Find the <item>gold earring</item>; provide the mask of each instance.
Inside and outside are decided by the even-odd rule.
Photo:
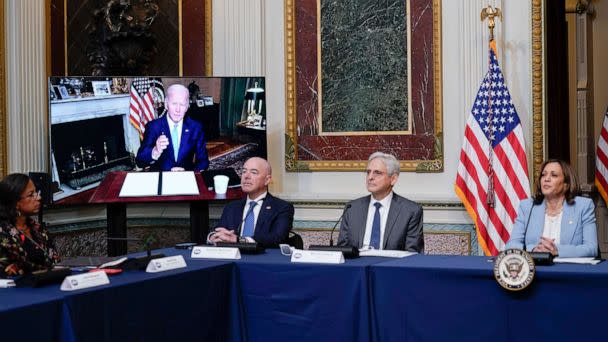
[[[18,209],[17,211],[17,215],[18,217],[21,216],[21,213]]]

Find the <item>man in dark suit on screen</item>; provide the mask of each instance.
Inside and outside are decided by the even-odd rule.
[[[213,234],[209,235],[209,242],[213,243],[220,242],[257,242],[266,247],[275,247],[286,241],[293,224],[294,208],[290,203],[273,196],[268,191],[268,185],[271,179],[271,166],[266,160],[258,157],[254,157],[247,160],[244,165],[241,177],[241,185],[243,192],[247,194],[247,198],[229,204],[224,208],[220,221]]]
[[[190,102],[188,89],[180,84],[173,84],[167,90],[167,95],[165,101],[165,108],[167,108],[167,115],[151,121],[146,125],[143,140],[137,154],[136,160],[139,167],[148,167],[152,170],[159,171],[180,171],[189,170],[198,171],[206,169],[209,164],[203,128],[201,124],[194,120],[184,117]]]
[[[338,246],[351,246],[361,249],[372,249],[401,250],[422,253],[424,246],[422,225],[423,217],[423,211],[420,205],[396,194],[392,190],[397,181],[400,172],[398,160],[394,156],[380,152],[375,152],[369,157],[366,172],[366,186],[371,195],[356,199],[347,204],[341,225],[338,242]]]

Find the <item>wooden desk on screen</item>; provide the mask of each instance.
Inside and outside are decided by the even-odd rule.
[[[126,204],[131,203],[189,202],[190,208],[190,237],[193,242],[204,243],[209,230],[209,202],[216,200],[230,200],[239,199],[244,196],[240,188],[230,188],[226,194],[220,195],[208,190],[199,172],[194,174],[199,188],[199,195],[181,196],[120,197],[119,196],[127,172],[113,172],[108,174],[97,188],[89,203],[106,204],[107,212],[107,236],[114,238],[126,238],[127,226]],[[108,257],[127,254],[127,241],[108,240]]]

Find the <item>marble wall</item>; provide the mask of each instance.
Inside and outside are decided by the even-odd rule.
[[[392,131],[408,131],[410,127],[408,123],[408,25],[409,19],[406,9],[406,2],[402,0],[381,1],[371,0],[364,1],[352,0],[336,2],[332,0],[320,0],[321,90],[321,133]]]

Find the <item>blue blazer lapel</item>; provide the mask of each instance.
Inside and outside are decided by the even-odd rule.
[[[273,198],[270,194],[267,194],[264,200],[262,201],[260,210],[255,227],[255,231],[256,233],[263,227],[265,223],[272,215],[272,208],[274,203]]]
[[[566,244],[571,244],[574,235],[574,231],[576,226],[575,222],[575,209],[574,205],[570,205],[564,200],[560,231],[560,239],[559,243],[563,245]]]
[[[234,207],[235,212],[230,216],[232,216],[235,223],[235,230],[239,230],[238,231],[239,234],[242,229],[241,225],[243,224],[242,219],[243,221],[243,214],[246,203],[246,199],[242,199],[238,201],[238,205]]]
[[[187,144],[188,144],[190,134],[191,130],[190,123],[189,119],[184,118],[182,128],[180,143],[177,160],[179,162],[188,148]]]
[[[169,141],[169,144],[165,150],[171,162],[173,162],[176,160],[175,157],[172,144],[172,138],[171,129],[168,124],[166,116],[163,116],[161,128],[161,133],[165,135]],[[167,115],[169,114],[164,114]]]

